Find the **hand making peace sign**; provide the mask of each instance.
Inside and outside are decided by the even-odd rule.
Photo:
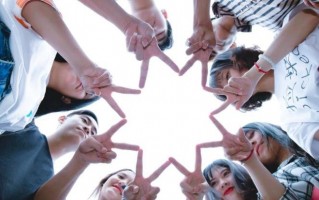
[[[185,175],[185,178],[180,184],[183,192],[187,198],[187,200],[199,200],[203,199],[204,194],[208,191],[210,187],[205,180],[205,179],[201,171],[201,167],[202,159],[201,155],[200,148],[196,147],[195,168],[196,169],[192,172],[188,171],[187,169],[174,158],[169,159],[174,166],[184,175]]]
[[[136,166],[136,174],[133,182],[126,188],[125,188],[123,196],[125,200],[151,200],[156,199],[158,192],[159,194],[160,188],[151,186],[151,182],[152,182],[159,177],[164,170],[170,165],[170,161],[167,161],[163,164],[156,170],[147,178],[143,178],[143,151],[139,149],[138,154]]]

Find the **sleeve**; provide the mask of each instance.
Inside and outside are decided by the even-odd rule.
[[[26,4],[34,0],[15,0],[15,4],[12,11],[15,19],[24,27],[26,28],[30,28],[32,26],[21,16],[22,10]],[[57,10],[55,5],[53,1],[54,0],[37,0],[43,2],[51,6]]]
[[[287,185],[283,185],[286,187],[286,191],[282,197],[281,196],[280,200],[297,200],[301,199],[306,200],[311,200],[312,190],[313,190],[313,186],[310,182],[304,181],[300,181]]]
[[[252,30],[252,25],[249,24],[244,22],[239,19],[235,17],[233,12],[231,12],[231,10],[224,8],[219,5],[219,2],[214,2],[212,6],[212,11],[216,18],[219,18],[223,16],[233,16],[235,20],[235,25],[237,29],[237,31],[242,32],[251,32]]]

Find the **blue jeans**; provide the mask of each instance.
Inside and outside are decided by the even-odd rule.
[[[14,61],[10,50],[9,40],[10,36],[10,31],[8,27],[1,21],[0,22],[0,102],[5,96],[5,95],[11,92],[11,88],[10,81],[11,76],[14,65]]]

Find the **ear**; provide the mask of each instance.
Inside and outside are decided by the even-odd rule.
[[[167,11],[164,9],[162,9],[161,12],[163,15],[166,20],[168,18]]]
[[[66,119],[68,117],[64,116],[60,116],[58,119],[59,123],[62,124],[63,124],[63,123]]]

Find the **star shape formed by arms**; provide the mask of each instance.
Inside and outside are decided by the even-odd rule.
[[[199,200],[203,199],[204,194],[208,191],[210,187],[205,180],[201,171],[202,156],[201,155],[200,148],[196,146],[195,168],[196,169],[192,172],[188,171],[185,167],[174,158],[170,157],[172,158],[169,159],[171,162],[185,177],[184,179],[180,184],[182,191],[187,198],[187,200]]]

